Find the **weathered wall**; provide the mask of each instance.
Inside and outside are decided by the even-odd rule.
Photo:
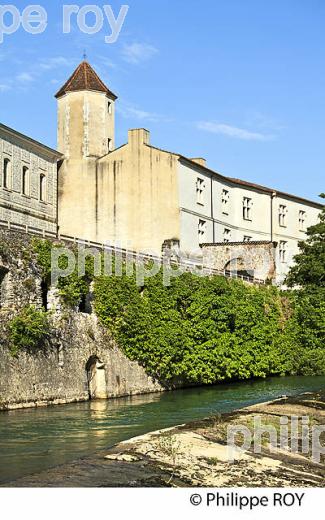
[[[247,273],[252,275],[256,278],[263,280],[274,280],[276,276],[276,248],[277,244],[273,242],[248,242],[208,244],[203,244],[202,247],[204,266],[221,271],[227,270],[232,272],[239,271],[237,272],[247,271]]]
[[[48,297],[49,319],[51,326],[48,339],[36,349],[20,351],[17,358],[12,357],[9,350],[8,327],[11,318],[21,309],[31,304],[37,308],[42,308],[41,275],[30,242],[31,238],[24,234],[0,230],[0,409],[12,409],[22,407],[40,406],[86,400],[90,398],[86,367],[90,359],[97,358],[105,373],[105,393],[108,398],[159,391],[164,389],[150,378],[139,364],[128,359],[100,324],[95,314],[85,314],[66,309],[60,304],[55,289],[49,291]]]
[[[143,129],[129,131],[128,144],[107,155],[98,161],[97,181],[98,185],[98,209],[97,214],[98,230],[97,237],[89,237],[94,240],[108,241],[132,250],[149,250],[157,255],[161,253],[163,243],[167,240],[180,239],[177,169],[177,156],[149,146],[149,132]]]
[[[64,160],[59,169],[58,182],[59,186],[58,193],[58,209],[59,229],[61,234],[94,240],[98,240],[99,236],[97,230],[100,225],[98,221],[98,188],[96,159],[105,155],[110,150],[114,149],[114,120],[115,114],[114,101],[108,97],[104,92],[80,91],[78,92],[70,92],[58,100],[58,148],[64,155]],[[107,108],[110,101],[110,109]],[[105,239],[111,238],[108,235]]]
[[[60,154],[10,129],[0,125],[0,220],[25,226],[35,227],[55,234],[57,230],[57,164]],[[4,185],[4,160],[9,161],[9,168],[7,178],[7,186]],[[41,175],[45,177],[43,195],[43,200],[40,200],[40,179]],[[25,193],[23,193],[23,168],[27,169],[25,188]]]
[[[107,394],[107,398],[160,391],[162,387],[147,376],[143,368],[135,362],[130,361],[107,335],[98,324],[95,316],[74,313],[73,317],[61,323],[60,329],[57,333],[53,331],[50,339],[44,347],[36,351],[21,351],[17,359],[12,358],[6,345],[0,346],[0,409],[4,410],[24,407],[43,406],[88,400],[89,396],[86,366],[91,357],[96,356],[104,365]]]
[[[31,252],[31,237],[26,234],[15,232],[10,232],[0,228],[0,329],[0,342],[4,339],[1,325],[5,325],[9,317],[16,311],[28,305],[33,305],[38,308],[42,306],[41,287],[41,275]]]

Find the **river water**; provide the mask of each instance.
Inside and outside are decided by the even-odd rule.
[[[273,399],[282,395],[294,395],[302,392],[319,390],[325,387],[325,376],[317,377],[293,377],[271,378],[266,380],[235,383],[173,391],[160,394],[154,394],[102,401],[97,401],[44,408],[0,412],[0,482],[6,482],[50,468],[93,453],[126,439],[151,431],[176,425],[206,417],[212,414],[227,412],[252,404]]]

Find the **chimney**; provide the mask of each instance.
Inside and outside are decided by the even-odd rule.
[[[130,129],[128,132],[128,143],[132,146],[138,147],[145,144],[149,145],[150,143],[150,133],[148,130],[144,129]]]
[[[206,159],[202,158],[191,158],[190,160],[204,167],[206,167],[207,161],[206,163]]]

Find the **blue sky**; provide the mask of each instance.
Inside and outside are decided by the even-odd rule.
[[[56,147],[56,102],[54,94],[70,75],[81,60],[85,48],[90,62],[112,90],[119,95],[116,127],[118,145],[127,141],[127,128],[145,127],[151,130],[151,144],[191,157],[204,156],[210,167],[226,175],[255,182],[317,200],[317,195],[324,190],[325,154],[325,2],[321,0],[169,0],[124,0],[130,7],[118,40],[113,44],[106,44],[104,38],[111,33],[107,20],[99,34],[86,35],[79,30],[73,16],[71,34],[62,34],[62,4],[88,5],[95,2],[77,0],[70,2],[38,0],[48,13],[48,27],[42,35],[29,35],[22,29],[4,39],[0,47],[0,121],[51,146]],[[103,0],[96,5],[110,4],[117,15],[123,2]],[[22,11],[28,1],[10,1]]]

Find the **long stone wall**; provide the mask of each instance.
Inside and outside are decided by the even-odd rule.
[[[49,320],[51,325],[48,339],[36,349],[21,349],[15,358],[10,353],[8,337],[8,322],[24,307],[32,305],[40,309],[43,303],[41,284],[42,279],[28,235],[0,230],[0,410],[84,401],[92,397],[111,398],[152,392],[163,391],[162,386],[152,380],[138,363],[130,361],[100,324],[95,314],[88,314],[65,309],[61,304],[55,290],[49,290],[48,297]]]
[[[50,339],[44,347],[37,351],[22,351],[16,359],[11,356],[6,346],[0,346],[0,409],[3,410],[84,401],[90,399],[87,365],[91,359],[97,359],[103,366],[106,388],[106,397],[111,398],[152,392],[163,391],[162,387],[147,376],[143,368],[135,362],[130,361],[110,338],[106,334],[98,324],[95,316],[74,313],[66,322],[62,322],[61,327],[57,334],[53,333]]]

